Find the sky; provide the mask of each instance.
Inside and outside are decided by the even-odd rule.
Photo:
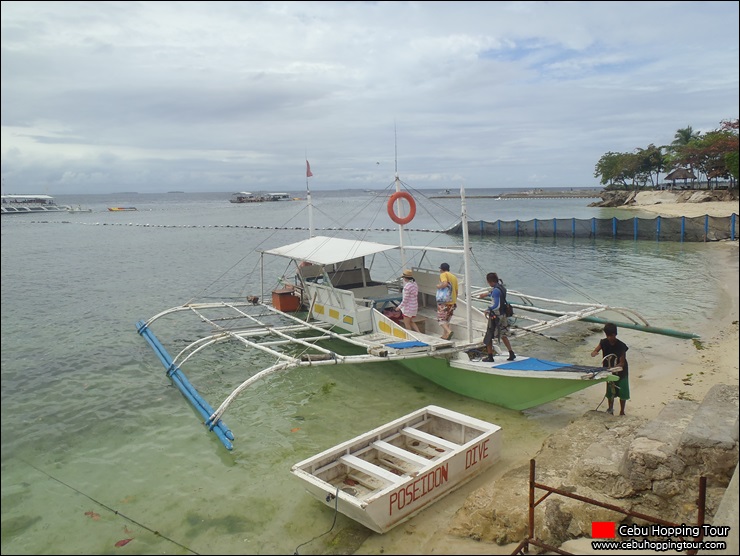
[[[412,188],[429,189],[601,187],[594,168],[602,154],[670,144],[679,128],[708,132],[739,116],[738,2],[147,2],[1,1],[1,169],[3,194],[63,194],[185,191],[190,192],[289,191],[385,188],[397,175]],[[306,177],[306,160],[314,176]]]

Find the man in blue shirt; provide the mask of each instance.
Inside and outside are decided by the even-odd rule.
[[[509,327],[508,318],[504,309],[505,294],[499,279],[496,273],[492,272],[487,274],[486,279],[491,288],[490,292],[481,294],[478,298],[483,298],[490,297],[492,302],[486,313],[489,317],[487,330],[483,341],[486,346],[488,356],[483,360],[487,362],[493,362],[493,340],[497,335],[509,351],[508,361],[513,361],[516,357],[508,337]]]

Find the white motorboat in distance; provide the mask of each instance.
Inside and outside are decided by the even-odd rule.
[[[2,195],[0,205],[2,214],[31,214],[61,212],[68,212],[71,207],[64,205],[58,205],[52,196],[39,194],[23,195]]]

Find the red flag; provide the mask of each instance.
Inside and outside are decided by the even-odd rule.
[[[311,171],[310,165],[308,161],[306,160],[307,169],[306,172],[306,176],[308,177],[312,177],[313,175]]]
[[[615,522],[592,522],[592,528],[591,537],[595,539],[596,538],[612,538],[612,539],[616,537],[616,526]]]

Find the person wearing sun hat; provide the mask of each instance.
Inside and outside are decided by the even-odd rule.
[[[397,308],[402,312],[404,325],[407,329],[411,329],[420,332],[419,328],[413,319],[418,314],[418,286],[410,269],[405,269],[402,274],[403,284],[402,301]]]

